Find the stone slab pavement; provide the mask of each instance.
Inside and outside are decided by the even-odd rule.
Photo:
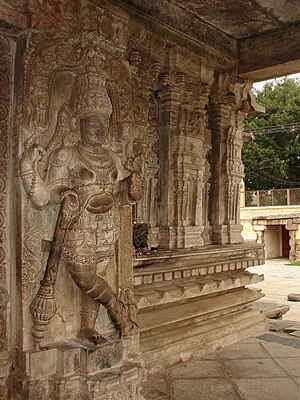
[[[201,359],[194,359],[188,362],[178,364],[152,375],[144,385],[142,393],[146,400],[300,400],[300,338],[293,338],[276,333],[266,333],[258,337],[244,340],[219,350]]]
[[[251,273],[264,274],[265,278],[264,281],[257,284],[249,286],[251,288],[256,288],[261,289],[265,296],[261,301],[266,301],[277,302],[283,305],[287,305],[291,308],[282,318],[286,320],[296,321],[300,322],[300,302],[292,302],[287,299],[287,295],[293,293],[300,293],[300,266],[287,265],[291,262],[287,259],[279,258],[281,259],[267,259],[264,265],[248,268]]]
[[[144,385],[142,393],[146,400],[300,400],[300,338],[281,332],[267,332],[255,338],[249,338],[219,350],[204,358],[194,359],[185,363],[179,363],[150,376]],[[286,265],[288,260],[278,259],[280,260],[267,260],[265,265],[251,268],[250,271],[265,275],[265,282],[254,285],[266,294],[264,301],[274,301],[284,304],[288,304],[291,308],[289,312],[284,315],[284,319],[300,322],[300,303],[293,303],[287,300],[287,294],[296,292],[300,292],[300,267]]]

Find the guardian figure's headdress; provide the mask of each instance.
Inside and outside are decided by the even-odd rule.
[[[98,73],[94,72],[84,72],[76,78],[70,102],[75,116],[79,119],[85,115],[96,113],[99,114],[103,114],[107,115],[112,113],[112,107],[110,99],[107,93],[106,86],[106,78]]]

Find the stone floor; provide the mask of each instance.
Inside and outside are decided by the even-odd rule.
[[[283,316],[283,320],[300,321],[300,302],[292,302],[287,300],[287,295],[291,293],[300,293],[300,266],[287,265],[290,263],[288,259],[280,259],[274,259],[266,260],[265,265],[250,268],[250,272],[260,274],[264,274],[265,280],[262,282],[255,285],[251,285],[252,288],[256,287],[261,289],[265,296],[262,300],[278,302],[283,305],[289,305],[290,309],[288,313]]]
[[[292,336],[279,330],[279,332],[268,332],[256,338],[247,339],[217,351],[201,359],[195,359],[186,363],[182,363],[172,366],[149,377],[143,388],[143,394],[146,400],[300,400],[300,338]],[[287,266],[288,260],[268,260],[264,266],[252,268],[250,272],[265,273],[265,281],[257,285],[266,295],[265,300],[276,301],[290,305],[292,309],[284,316],[284,320],[294,320],[296,325],[300,323],[300,303],[288,302],[286,298],[287,294],[300,291],[300,267]]]

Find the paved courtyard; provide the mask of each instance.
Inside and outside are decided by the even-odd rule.
[[[258,337],[248,339],[219,350],[204,358],[178,364],[149,377],[143,388],[143,394],[146,400],[300,400],[300,338],[291,336],[282,332],[266,332]],[[292,309],[284,316],[284,320],[291,320],[300,323],[300,303],[288,302],[286,298],[287,294],[300,291],[300,267],[286,265],[289,260],[267,260],[266,265],[251,268],[251,272],[261,273],[265,274],[265,281],[255,286],[262,289],[266,296],[264,300],[289,305]]]
[[[291,308],[289,312],[283,316],[283,320],[300,321],[300,302],[292,302],[287,300],[287,295],[293,293],[300,293],[300,266],[287,265],[290,263],[288,259],[271,259],[266,261],[265,265],[250,268],[250,272],[260,274],[264,274],[265,280],[251,287],[256,287],[261,289],[265,296],[262,300],[265,301],[277,302],[283,305],[287,305]]]

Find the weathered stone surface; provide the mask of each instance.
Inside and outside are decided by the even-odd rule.
[[[288,297],[287,295],[289,301],[291,301],[300,302],[300,293],[290,293],[292,294],[288,294]]]
[[[287,320],[276,320],[274,319],[269,321],[269,330],[274,332],[278,332],[282,331],[286,333],[289,333],[300,329],[300,322]]]
[[[263,301],[259,301],[254,303],[252,307],[253,307],[264,312],[267,318],[273,319],[277,319],[280,318],[290,310],[290,307],[287,305],[283,305],[279,303],[271,302],[267,301]]]
[[[290,335],[293,336],[300,338],[300,330],[297,330],[290,332]]]

